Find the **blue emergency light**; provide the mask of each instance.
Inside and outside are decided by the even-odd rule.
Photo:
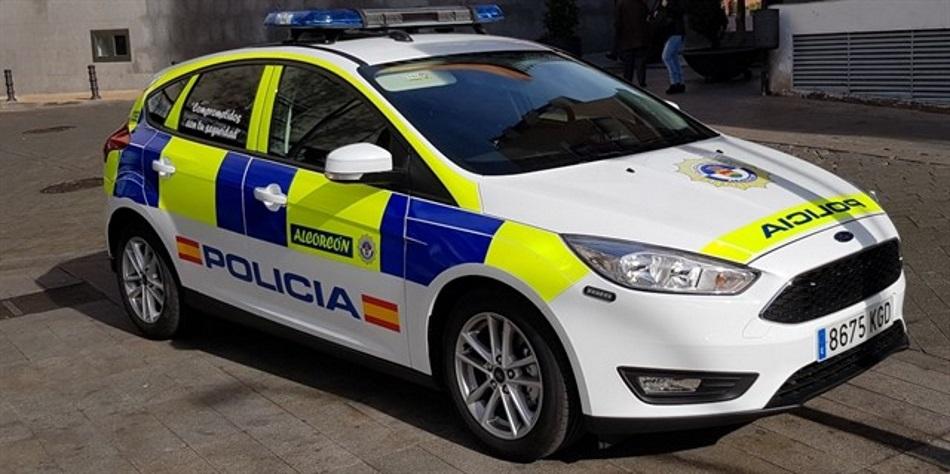
[[[467,7],[426,7],[395,9],[322,9],[291,11],[281,11],[269,13],[265,20],[265,26],[288,28],[296,30],[307,29],[342,30],[441,27],[461,25],[477,25],[504,20],[504,13],[499,6],[490,4]]]

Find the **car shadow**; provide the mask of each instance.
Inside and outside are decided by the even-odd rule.
[[[378,412],[465,448],[487,454],[482,445],[467,430],[445,393],[412,383],[316,349],[229,321],[226,315],[212,315],[191,307],[188,314],[190,320],[182,334],[169,343],[171,347],[183,351],[200,351],[353,402],[363,404]],[[63,271],[78,279],[82,283],[30,296],[37,313],[55,307],[69,307],[105,324],[131,334],[140,335],[123,310],[106,254],[100,252],[63,262],[39,280],[62,277],[51,273]],[[665,454],[711,446],[743,425],[694,430],[633,435],[605,440],[587,436],[568,449],[556,453],[551,459],[566,463],[595,459],[625,458]],[[950,451],[926,442],[905,437],[892,432],[803,406],[791,414],[839,431],[847,432],[942,466],[950,466]],[[226,390],[232,393],[202,392],[194,394],[199,405],[219,403],[233,396],[233,390]],[[107,299],[115,303],[114,311],[103,311],[101,306],[88,303]]]
[[[170,342],[171,347],[184,351],[199,351],[334,395],[343,399],[364,404],[388,416],[451,442],[482,453],[487,453],[474,436],[469,433],[444,392],[421,386],[316,349],[226,320],[226,316],[209,314],[199,309],[190,308],[188,315],[190,319],[183,333]],[[59,267],[93,289],[93,295],[84,298],[62,297],[60,292],[46,293],[57,306],[73,308],[89,317],[128,333],[141,335],[129,320],[119,302],[115,282],[105,251],[62,262]],[[712,445],[732,429],[722,429],[633,436],[615,439],[608,444],[587,435],[571,448],[557,454],[553,459],[568,463],[583,460],[658,454]],[[114,311],[89,311],[87,303],[105,298],[116,304]],[[195,395],[213,404],[217,397],[205,393]]]

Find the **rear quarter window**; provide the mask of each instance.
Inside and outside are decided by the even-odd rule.
[[[185,77],[163,87],[149,96],[147,100],[146,107],[147,120],[154,125],[164,125],[174,105],[188,81],[189,77]]]
[[[244,147],[247,141],[247,136],[251,113],[264,65],[241,65],[212,70],[201,74],[184,104],[182,111],[178,129],[180,133],[235,147]]]

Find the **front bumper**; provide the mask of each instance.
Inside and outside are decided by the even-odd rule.
[[[762,271],[760,279],[742,294],[732,297],[672,295],[625,290],[592,273],[550,303],[575,372],[582,409],[594,431],[617,431],[609,426],[621,425],[621,432],[655,430],[651,426],[666,427],[727,424],[750,419],[795,407],[809,398],[847,380],[906,344],[903,322],[904,277],[865,300],[816,319],[793,324],[784,324],[761,319],[760,313],[794,276],[897,236],[887,216],[877,216],[836,226],[795,242],[754,262],[752,266]],[[890,301],[900,341],[888,345],[889,349],[842,371],[816,373],[821,382],[804,389],[800,386],[780,399],[773,400],[777,394],[786,392],[790,381],[809,379],[795,375],[813,366],[817,358],[816,336],[818,329],[859,314],[884,301]],[[738,398],[706,403],[662,404],[648,403],[638,398],[617,371],[622,367],[676,371],[758,374],[753,384]],[[617,298],[609,302],[584,295],[586,285],[615,292]],[[860,237],[847,243],[835,242],[833,234],[845,229]],[[847,358],[847,351],[820,363],[827,367]],[[873,337],[856,348],[873,346]]]
[[[800,406],[805,402],[861,374],[894,353],[904,350],[910,345],[903,323],[899,321],[887,330],[862,344],[833,358],[822,364],[814,363],[799,370],[788,379],[763,409],[721,414],[657,418],[618,418],[585,416],[585,424],[588,431],[595,434],[609,435],[686,430],[747,423],[759,418],[785,412]]]

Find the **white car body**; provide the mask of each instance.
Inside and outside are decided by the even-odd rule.
[[[885,289],[861,302],[797,325],[765,321],[759,314],[797,275],[898,237],[895,227],[880,208],[837,220],[833,218],[750,253],[742,263],[759,272],[758,279],[739,295],[691,295],[641,291],[623,287],[591,270],[554,298],[545,299],[527,282],[494,266],[473,263],[451,266],[426,285],[328,260],[309,259],[269,243],[226,232],[156,206],[144,206],[110,194],[107,211],[111,219],[119,209],[131,209],[144,217],[159,234],[173,256],[176,234],[221,251],[257,263],[267,282],[274,269],[323,281],[323,308],[233,277],[225,267],[174,261],[182,286],[302,332],[424,374],[432,374],[428,329],[436,299],[445,286],[459,277],[477,275],[500,281],[523,294],[545,317],[559,337],[571,365],[583,413],[593,419],[668,419],[763,412],[782,384],[797,371],[817,361],[816,334],[821,327],[862,313],[882,300],[893,301],[893,321],[903,320],[904,276]],[[483,215],[560,234],[579,234],[613,238],[700,253],[720,237],[782,211],[825,199],[863,195],[863,191],[823,169],[769,148],[723,135],[702,142],[584,164],[504,176],[484,176],[465,170],[437,153],[447,168],[475,184]],[[524,41],[481,35],[416,35],[413,42],[398,42],[386,37],[342,41],[316,49],[290,45],[240,50],[241,54],[290,54],[311,56],[334,64],[371,90],[373,86],[358,74],[358,59],[370,65],[437,56],[490,51],[547,50],[543,46]],[[638,398],[617,371],[621,367],[759,374],[750,388],[736,399],[711,403],[652,404]],[[364,292],[399,304],[402,331],[384,331],[325,307],[333,287],[344,288],[354,301]],[[694,172],[692,166],[704,160],[740,164],[759,173],[753,186],[724,185]],[[616,295],[611,303],[584,294],[590,286]],[[844,230],[855,237],[843,243],[833,237]]]

